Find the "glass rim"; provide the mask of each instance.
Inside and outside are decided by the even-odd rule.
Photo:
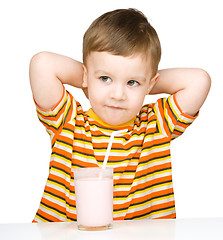
[[[89,176],[94,175],[96,175],[96,177],[100,176],[100,175],[104,177],[112,177],[113,175],[113,168],[109,168],[109,167],[104,169],[101,167],[84,167],[82,168],[78,168],[74,169],[74,180],[77,179],[83,178],[89,175]]]

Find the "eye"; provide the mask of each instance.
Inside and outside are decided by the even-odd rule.
[[[134,86],[132,87],[137,86],[140,85],[138,84],[140,83],[134,80],[130,80],[130,82],[129,80],[127,84],[130,86]]]
[[[106,76],[101,76],[100,79],[104,82],[108,83],[112,81],[110,77]]]

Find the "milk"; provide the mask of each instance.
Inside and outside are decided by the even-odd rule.
[[[89,177],[81,174],[75,178],[75,191],[76,201],[77,217],[77,221],[79,229],[90,230],[97,230],[95,229],[87,229],[90,228],[97,228],[104,227],[104,229],[111,228],[113,221],[113,180],[112,176],[104,175],[99,173],[99,174],[89,174],[94,175]],[[84,170],[88,172],[87,176],[90,172],[99,171],[106,171],[100,168],[89,168]],[[111,169],[109,169],[112,174]]]

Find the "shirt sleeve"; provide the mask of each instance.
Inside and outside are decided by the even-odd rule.
[[[42,109],[38,106],[36,102],[35,103],[36,105],[37,115],[40,121],[45,127],[50,136],[52,145],[54,144],[56,135],[60,133],[64,125],[73,118],[75,117],[76,113],[76,102],[74,103],[72,102],[76,100],[74,100],[72,95],[67,91],[66,91],[64,85],[63,88],[63,95],[57,104],[51,109],[46,111],[47,110]]]
[[[191,116],[183,112],[177,102],[175,94],[171,95],[167,98],[162,98],[157,101],[154,105],[154,110],[157,116],[157,122],[159,131],[161,132],[172,139],[174,139],[181,135],[189,125],[191,125],[198,115],[198,112],[195,116]]]

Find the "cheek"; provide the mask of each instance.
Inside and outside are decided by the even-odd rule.
[[[134,93],[130,94],[131,98],[131,101],[135,103],[134,105],[141,105],[143,102],[146,95],[145,91],[141,90],[142,91],[135,91]]]
[[[134,101],[133,104],[134,109],[136,109],[136,111],[141,109],[141,108],[143,104],[143,100],[139,99],[138,99]]]
[[[95,85],[89,85],[88,92],[89,96],[89,100],[92,106],[93,104],[96,105],[100,103],[103,102],[104,97],[105,98],[104,94],[105,96],[105,92],[99,87],[101,86]]]
[[[146,94],[145,94],[142,92],[138,94],[132,94],[131,97],[131,103],[132,107],[136,112],[140,111],[143,105]]]

